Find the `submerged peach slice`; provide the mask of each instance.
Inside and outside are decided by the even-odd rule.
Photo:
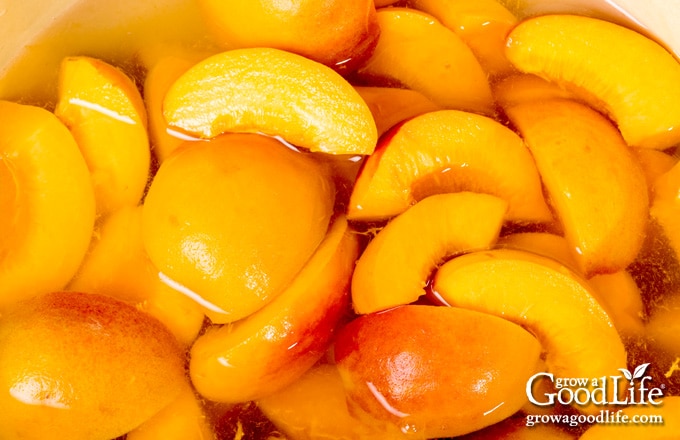
[[[353,416],[349,409],[346,401],[347,397],[340,374],[336,366],[332,364],[321,364],[313,367],[291,385],[275,393],[258,400],[257,405],[268,418],[291,440],[312,440],[322,438],[342,440],[394,440],[407,438],[400,430],[387,424],[376,421],[366,422]]]
[[[680,140],[680,108],[677,104],[680,100],[680,64],[666,49],[652,40],[636,32],[615,24],[589,17],[570,15],[548,15],[528,19],[518,25],[508,36],[506,54],[519,70],[539,75],[562,84],[580,93],[615,121],[628,145],[661,149],[672,146]]]
[[[357,262],[352,281],[352,298],[355,311],[362,314],[384,310],[396,306],[412,303],[425,293],[424,289],[432,272],[447,256],[471,250],[487,248],[496,242],[508,204],[502,200],[490,195],[466,192],[434,195],[426,198],[396,217],[381,230],[369,244]]]
[[[420,115],[406,122],[382,139],[375,153],[367,159],[359,175],[352,193],[348,210],[348,217],[353,220],[377,220],[389,218],[402,212],[419,200],[429,195],[446,192],[467,191],[487,193],[503,198],[508,202],[507,220],[525,222],[547,222],[552,220],[552,215],[544,199],[540,179],[533,158],[521,139],[508,128],[490,118],[472,113],[455,110],[443,110]]]
[[[90,170],[97,203],[97,211],[102,216],[125,206],[134,206],[139,203],[148,180],[150,161],[150,151],[146,128],[147,124],[146,111],[140,94],[132,80],[120,70],[100,60],[87,57],[70,57],[63,60],[59,75],[59,93],[55,114],[69,127],[81,150]]]
[[[448,438],[468,433],[496,423],[518,411],[527,400],[525,389],[527,381],[537,370],[540,364],[540,345],[532,335],[520,326],[492,315],[459,308],[422,305],[405,305],[379,313],[364,315],[352,321],[339,332],[334,347],[334,354],[348,397],[350,408],[357,407],[378,420],[391,423],[412,438]]]
[[[71,133],[53,114],[42,108],[0,101],[0,117],[3,127],[0,131],[0,232],[0,314],[13,303],[32,296],[63,288],[76,272],[87,251],[93,231],[95,212],[94,194],[87,166]]]
[[[618,375],[618,369],[626,365],[626,352],[619,336],[608,315],[591,293],[588,286],[566,267],[549,258],[524,251],[504,249],[468,253],[452,259],[440,267],[434,278],[433,291],[446,303],[452,306],[467,308],[504,317],[530,330],[540,341],[546,354],[546,363],[549,371],[557,377],[574,377],[597,378],[607,375]]]
[[[551,204],[563,227],[581,272],[587,277],[602,273],[612,273],[626,268],[635,259],[643,241],[648,213],[648,196],[645,177],[639,164],[615,127],[599,113],[580,103],[563,99],[526,102],[504,109],[517,128],[533,155]]]
[[[493,85],[492,90],[497,103],[504,108],[527,102],[558,98],[573,99],[575,95],[558,84],[544,79],[536,75],[519,73],[505,77]]]
[[[440,110],[440,106],[435,104],[421,93],[414,90],[389,87],[356,86],[355,88],[360,95],[365,100],[371,111],[375,120],[379,135],[384,134],[389,129],[398,123],[424,113]]]
[[[170,87],[164,102],[164,115],[169,125],[176,130],[202,138],[211,138],[225,132],[258,132],[281,137],[291,144],[311,150],[335,154],[369,154],[374,150],[377,139],[376,128],[369,107],[345,79],[328,67],[295,54],[271,48],[250,48],[233,50],[214,55],[198,63],[187,71]]]
[[[378,11],[377,15],[381,31],[377,46],[372,56],[357,72],[358,76],[362,81],[395,84],[419,91],[440,106],[492,114],[493,104],[488,80],[486,74],[470,49],[455,33],[447,28],[430,15],[412,9],[400,8],[386,8]]]
[[[498,76],[506,74],[513,70],[512,66],[505,56],[505,41],[507,33],[515,26],[518,20],[499,0],[409,0],[405,3],[410,7],[430,14],[462,38],[465,43],[470,47],[486,71],[492,76]]]
[[[306,265],[288,288],[269,304],[254,314],[234,324],[212,328],[198,338],[191,351],[190,372],[194,386],[205,397],[212,400],[235,403],[258,399],[291,384],[322,357],[328,347],[341,318],[349,312],[349,287],[351,275],[359,250],[357,236],[349,230],[346,219],[340,217],[335,222],[330,232]]]

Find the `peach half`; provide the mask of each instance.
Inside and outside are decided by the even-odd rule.
[[[640,164],[617,130],[608,119],[586,105],[566,99],[554,99],[528,102],[506,107],[505,111],[531,151],[551,204],[564,229],[566,237],[581,271],[587,277],[604,273],[612,273],[626,268],[636,257],[642,245],[648,216],[648,195],[645,177]]]
[[[496,316],[458,308],[421,305],[406,305],[383,312],[361,316],[351,322],[340,331],[335,343],[334,354],[348,397],[349,407],[356,406],[377,420],[390,422],[405,433],[426,438],[452,437],[468,433],[499,422],[519,410],[526,401],[525,387],[528,379],[537,369],[540,362],[540,345],[531,334],[519,326]]]
[[[88,57],[67,57],[62,62],[59,74],[58,98],[55,113],[70,129],[88,165],[95,193],[98,215],[105,215],[125,206],[136,206],[140,202],[148,180],[150,164],[150,150],[147,132],[147,116],[142,98],[133,81],[122,71],[111,65],[100,60]]]
[[[0,100],[0,118],[3,122],[3,128],[0,132],[0,232],[0,314],[13,303],[32,296],[63,288],[76,272],[87,251],[93,231],[95,212],[94,193],[86,163],[71,133],[52,113],[42,108]]]
[[[413,9],[391,7],[378,10],[377,17],[381,32],[373,55],[357,70],[357,77],[363,83],[378,85],[396,85],[419,91],[441,107],[459,109],[488,114],[493,114],[493,102],[487,76],[474,54],[461,38],[430,15]]]
[[[590,17],[571,15],[547,15],[527,19],[513,29],[507,37],[506,56],[521,71],[535,74],[564,85],[578,93],[614,120],[627,143],[632,146],[665,149],[680,141],[680,108],[677,104],[680,100],[680,64],[664,47],[649,38],[622,26]]]
[[[234,403],[257,399],[272,393],[292,383],[320,359],[327,350],[339,321],[350,311],[349,292],[350,278],[359,249],[357,236],[348,229],[347,221],[342,217],[335,220],[330,232],[306,265],[289,286],[269,304],[254,314],[236,323],[211,328],[197,339],[191,350],[190,372],[193,384],[202,395],[210,400]]]
[[[477,249],[485,249],[493,245],[498,237],[507,207],[507,202],[494,196],[479,193],[462,192],[433,195],[422,200],[389,222],[369,243],[357,262],[352,279],[352,297],[354,309],[357,313],[364,314],[414,302],[422,295],[431,275],[438,265],[451,255]]]
[[[564,266],[552,259],[525,251],[506,249],[473,252],[456,257],[441,266],[434,277],[433,291],[445,304],[500,316],[528,329],[539,339],[545,352],[548,370],[558,377],[577,377],[598,378],[603,376],[618,375],[618,369],[626,365],[626,351],[610,318],[584,282],[575,274]],[[588,411],[594,408],[583,408]]]
[[[508,202],[507,220],[521,222],[548,222],[552,220],[552,215],[544,199],[540,179],[533,158],[520,137],[497,121],[481,115],[457,110],[442,110],[417,116],[396,127],[392,132],[382,138],[374,154],[366,160],[354,186],[348,209],[348,218],[352,220],[380,220],[389,218],[402,212],[419,200],[432,194],[461,191],[488,193],[502,198]]]
[[[273,48],[249,48],[227,51],[214,55],[196,64],[181,75],[168,91],[163,106],[165,119],[170,127],[183,133],[202,138],[212,138],[224,132],[254,132],[281,137],[290,144],[310,150],[335,154],[370,154],[374,150],[377,139],[377,131],[369,108],[360,96],[344,78],[328,67],[298,55]]]

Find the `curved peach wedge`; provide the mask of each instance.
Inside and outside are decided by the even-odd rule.
[[[593,18],[571,15],[546,15],[525,20],[511,31],[507,39],[506,55],[519,70],[539,75],[564,85],[578,92],[615,121],[627,143],[632,146],[666,149],[680,141],[680,108],[677,104],[680,100],[680,64],[665,48],[647,37],[619,25]]]
[[[0,436],[4,439],[47,439],[106,440],[124,435],[171,403],[187,385],[184,366],[184,353],[175,339],[160,322],[130,305],[103,295],[72,292],[55,292],[32,298],[18,304],[0,320],[0,408]]]
[[[488,114],[493,114],[493,102],[487,76],[473,53],[460,37],[429,15],[413,9],[401,8],[386,8],[377,11],[381,33],[373,55],[357,70],[357,76],[363,82],[378,84],[395,84],[418,91],[442,107],[473,111]]]
[[[142,216],[142,231],[144,247],[152,262],[167,282],[191,296],[203,305],[207,316],[215,323],[232,322],[248,316],[272,300],[287,287],[306,263],[326,234],[333,211],[334,187],[322,165],[311,159],[308,154],[291,150],[276,140],[267,136],[240,133],[223,135],[205,142],[188,142],[162,163],[145,198]]]
[[[289,287],[270,303],[254,314],[236,323],[212,328],[198,338],[191,349],[190,373],[194,386],[204,397],[216,401],[236,403],[257,399],[272,393],[292,383],[321,358],[326,351],[340,319],[349,312],[349,287],[351,275],[359,250],[357,236],[348,229],[347,221],[340,216],[335,222],[327,237]]]
[[[389,218],[403,211],[419,200],[429,195],[446,192],[467,191],[487,193],[500,197],[508,202],[507,220],[522,222],[548,222],[552,220],[552,215],[544,199],[540,179],[533,158],[521,139],[512,131],[498,122],[484,116],[457,110],[443,110],[417,116],[399,126],[388,136],[383,137],[375,153],[367,159],[358,177],[352,193],[347,216],[352,220],[377,220]]]
[[[410,7],[432,15],[444,25],[461,37],[464,42],[468,45],[479,60],[483,68],[491,77],[498,77],[511,72],[513,68],[505,55],[505,41],[507,33],[518,23],[517,17],[498,0],[407,0],[406,4]]]
[[[547,369],[559,377],[583,377],[592,378],[618,374],[618,369],[626,365],[626,352],[621,340],[608,315],[592,294],[587,286],[579,277],[562,265],[547,257],[523,251],[507,249],[473,252],[453,258],[441,266],[434,277],[433,292],[447,304],[501,316],[530,330],[540,341],[546,354]]]
[[[41,108],[0,100],[0,120],[4,121],[0,135],[0,232],[0,314],[13,303],[32,296],[63,288],[77,271],[87,251],[93,231],[95,212],[94,194],[87,166],[71,133],[51,112]]]
[[[211,56],[190,68],[171,86],[164,100],[164,115],[169,126],[179,131],[202,138],[211,138],[225,132],[258,132],[281,137],[291,144],[310,150],[335,154],[370,154],[374,150],[377,139],[377,132],[370,110],[364,101],[345,79],[328,67],[295,54],[272,48],[251,48],[232,50]]]
[[[496,316],[458,308],[416,305],[405,305],[384,312],[362,316],[352,321],[340,331],[335,343],[334,355],[351,405],[359,408],[377,420],[389,422],[408,434],[416,434],[425,438],[453,437],[471,432],[500,421],[519,410],[527,399],[524,389],[527,381],[536,371],[540,363],[540,345],[531,334],[519,326]]]
[[[424,289],[431,274],[447,256],[475,249],[485,249],[494,244],[499,235],[508,203],[496,197],[480,193],[461,192],[457,193],[433,195],[422,200],[387,224],[370,242],[357,262],[352,281],[352,298],[355,312],[363,314],[384,310],[396,306],[412,303],[425,293]]]
[[[133,81],[123,72],[115,67],[100,60],[88,57],[68,57],[62,61],[59,74],[59,93],[55,114],[68,126],[77,142],[90,170],[97,203],[98,214],[105,215],[124,206],[135,206],[140,202],[148,180],[150,164],[150,150],[147,133],[147,118],[143,100]]]
[[[586,105],[566,99],[555,99],[528,102],[507,107],[505,111],[524,139],[535,160],[550,202],[563,227],[581,272],[587,277],[597,274],[615,272],[626,268],[636,257],[642,245],[648,216],[648,196],[645,178],[640,165],[616,129],[608,119]]]

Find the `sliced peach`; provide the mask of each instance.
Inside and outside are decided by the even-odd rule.
[[[644,309],[640,290],[632,276],[627,271],[623,270],[610,274],[594,275],[587,282],[591,292],[609,315],[613,323],[622,336],[633,336],[640,335],[643,330]],[[530,251],[553,259],[578,273],[578,266],[567,241],[564,237],[548,233],[534,232],[526,232],[507,235],[498,239],[498,246]]]
[[[442,107],[466,110],[489,114],[493,114],[493,102],[488,80],[486,74],[471,50],[460,37],[429,15],[412,9],[400,8],[386,8],[378,11],[377,15],[381,33],[374,53],[357,71],[358,78],[363,82],[397,84],[420,92]]]
[[[282,137],[291,144],[311,150],[335,154],[370,154],[375,148],[377,132],[370,110],[361,97],[345,79],[328,67],[295,54],[271,48],[253,48],[228,51],[207,58],[186,71],[169,89],[163,105],[165,118],[172,128],[200,138],[211,138],[225,132],[258,132]]]
[[[69,127],[81,150],[90,170],[96,198],[98,214],[104,215],[125,206],[139,205],[148,180],[150,163],[150,151],[146,128],[147,124],[146,111],[140,94],[132,80],[120,70],[100,60],[87,57],[70,57],[63,60],[59,74],[59,93],[55,114]]]
[[[500,2],[496,0],[409,0],[405,3],[410,7],[430,14],[461,37],[474,53],[486,71],[492,76],[501,76],[510,72],[514,69],[505,56],[505,37],[518,21],[517,17]]]
[[[312,368],[299,379],[284,389],[258,400],[257,405],[270,420],[291,440],[312,440],[320,438],[343,440],[394,440],[407,438],[405,434],[395,427],[387,423],[376,421],[372,424],[366,423],[351,414],[347,404],[347,398],[340,374],[336,366],[332,364],[321,364]]]
[[[165,281],[199,301],[210,319],[215,323],[232,322],[250,315],[272,300],[288,286],[306,263],[326,234],[333,211],[334,187],[324,167],[310,158],[308,154],[291,150],[273,138],[254,134],[226,134],[206,142],[188,142],[168,158],[160,167],[145,198],[142,219],[144,247],[154,265],[163,275]]]
[[[149,134],[152,150],[160,163],[185,140],[168,132],[169,127],[163,115],[162,105],[166,93],[170,87],[178,78],[198,61],[209,56],[202,52],[176,49],[175,53],[171,52],[150,64],[144,83],[144,100],[148,116]]]
[[[653,185],[653,189],[655,196],[654,201],[659,201],[673,203],[680,203],[680,163],[675,158],[676,162],[669,170],[658,176]]]
[[[648,405],[638,405],[626,407],[621,410],[621,416],[625,416],[629,423],[596,424],[589,428],[578,440],[608,440],[612,439],[629,440],[667,440],[680,437],[680,396],[669,396],[664,398],[662,404],[658,406]]]
[[[487,248],[495,243],[502,225],[507,206],[503,200],[490,195],[466,192],[434,195],[422,200],[387,224],[368,245],[357,262],[352,281],[352,298],[355,311],[362,314],[385,310],[395,306],[412,303],[425,293],[425,288],[431,274],[447,256],[471,250]]]
[[[352,321],[340,331],[336,340],[334,354],[351,405],[355,405],[378,420],[390,422],[407,434],[416,434],[425,438],[451,437],[468,433],[492,424],[504,419],[520,409],[527,399],[525,389],[528,378],[535,372],[540,361],[540,346],[534,337],[519,326],[498,317],[465,309],[435,306],[405,305],[384,312],[362,316]]]
[[[442,109],[421,93],[414,90],[398,88],[388,87],[355,86],[355,88],[370,108],[376,124],[379,137],[398,123],[415,116],[433,111]]]
[[[261,398],[290,384],[321,358],[326,351],[340,319],[349,312],[349,283],[359,249],[357,236],[349,230],[346,220],[340,216],[335,222],[327,237],[289,287],[268,305],[241,321],[230,325],[212,328],[198,338],[191,350],[190,372],[194,386],[206,398],[217,401],[237,403]]]
[[[680,292],[677,292],[655,307],[651,314],[646,326],[646,335],[653,345],[666,352],[680,355],[680,340],[678,337],[680,330]]]
[[[131,431],[125,436],[126,440],[212,440],[216,438],[201,404],[200,398],[196,396],[192,388],[187,384],[181,391],[178,397],[159,412]]]
[[[383,138],[375,153],[367,159],[354,187],[348,210],[348,218],[355,220],[373,220],[386,219],[402,212],[415,202],[429,195],[446,192],[465,191],[489,193],[505,199],[509,204],[507,219],[520,222],[547,222],[553,219],[544,199],[540,179],[533,158],[521,139],[512,131],[498,122],[484,116],[456,110],[444,110],[417,116],[398,127],[390,135]]]
[[[0,100],[0,120],[4,121],[0,135],[0,244],[0,314],[13,303],[32,296],[63,288],[76,272],[87,251],[93,229],[95,213],[94,195],[87,166],[71,133],[51,112],[41,108]]]
[[[612,273],[626,268],[635,258],[642,245],[648,214],[648,195],[644,175],[639,164],[617,130],[605,117],[583,104],[565,98],[530,102],[507,107],[505,111],[519,131],[533,155],[551,204],[563,226],[566,237],[582,272],[587,277],[602,273]]]
[[[573,99],[575,95],[558,84],[547,80],[536,75],[523,73],[517,73],[508,76],[494,83],[492,89],[495,98],[498,104],[504,108],[523,103],[532,101],[558,98]]]
[[[568,432],[557,425],[551,424],[542,424],[534,419],[538,414],[527,415],[520,413],[482,430],[467,435],[459,440],[577,440],[577,434]]]
[[[657,180],[673,168],[674,165],[678,163],[678,158],[666,153],[662,151],[642,148],[634,148],[633,151],[644,173],[649,193],[649,198],[652,202],[655,196]],[[668,175],[659,181],[659,191],[663,193],[667,180]],[[680,178],[680,171],[676,171],[678,178]]]
[[[539,339],[546,353],[547,368],[558,377],[599,378],[606,375],[618,375],[618,369],[626,365],[626,352],[619,336],[608,315],[592,294],[588,285],[569,269],[552,259],[525,251],[506,249],[497,249],[469,253],[452,259],[439,268],[433,282],[433,292],[447,304],[501,316],[527,328]],[[589,411],[594,408],[582,408]]]
[[[680,99],[680,64],[664,47],[645,36],[619,25],[590,17],[571,15],[546,15],[528,19],[519,24],[508,36],[506,54],[512,63],[521,71],[536,74],[561,84],[579,93],[612,118],[617,124],[628,145],[661,149],[670,147],[680,141],[680,107],[676,106]]]
[[[104,294],[132,304],[149,313],[164,323],[181,342],[187,346],[195,339],[202,326],[205,316],[202,308],[198,303],[167,285],[160,278],[157,270],[145,252],[142,239],[142,206],[123,208],[105,218],[102,222],[91,244],[90,249],[80,269],[67,288],[72,290]]]

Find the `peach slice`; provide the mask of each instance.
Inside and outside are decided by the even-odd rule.
[[[187,384],[176,399],[159,412],[131,431],[125,436],[126,440],[216,440],[216,436],[211,427],[201,404],[200,398],[196,396],[192,388]]]
[[[616,328],[622,336],[633,336],[640,335],[643,330],[644,309],[640,290],[632,276],[627,271],[623,270],[610,274],[596,275],[587,280],[587,285],[591,287],[591,292],[609,315]],[[564,265],[571,270],[578,272],[578,266],[567,241],[564,237],[548,233],[534,232],[526,232],[507,235],[498,239],[498,246],[524,250],[549,257]]]
[[[540,364],[540,346],[534,337],[519,326],[498,317],[465,309],[433,306],[405,305],[384,312],[362,316],[352,321],[339,332],[335,345],[335,359],[348,395],[349,402],[379,420],[390,422],[407,434],[416,434],[422,438],[453,437],[477,430],[502,420],[519,410],[527,399],[525,389],[527,381]]]
[[[576,99],[575,95],[558,84],[544,79],[536,75],[521,73],[517,73],[508,76],[494,83],[492,87],[492,91],[497,103],[504,108],[523,103],[539,100],[544,100],[557,98]]]
[[[184,353],[175,339],[160,322],[130,305],[103,295],[69,292],[57,292],[39,296],[18,304],[0,320],[0,390],[0,437],[4,439],[47,439],[106,440],[124,435],[171,403],[187,385]]]
[[[533,155],[551,204],[561,222],[581,272],[587,277],[603,273],[612,273],[626,268],[635,259],[642,245],[648,214],[648,196],[645,178],[640,165],[614,126],[601,114],[578,102],[560,99],[529,102],[507,107],[505,111],[522,136]]]
[[[426,198],[396,217],[381,230],[368,245],[357,262],[352,281],[352,298],[355,312],[363,314],[384,310],[392,307],[412,303],[423,295],[430,275],[447,256],[471,250],[487,248],[494,244],[498,236],[508,204],[497,197],[479,193],[461,192],[457,193],[434,195]]]
[[[399,429],[385,422],[374,421],[366,423],[351,414],[347,404],[347,398],[340,374],[336,366],[332,364],[321,364],[312,368],[299,379],[284,389],[258,400],[257,405],[268,418],[291,440],[312,440],[320,438],[343,440],[397,440],[407,438]]]
[[[434,16],[444,25],[460,36],[465,43],[470,47],[486,71],[493,77],[498,77],[509,73],[514,69],[505,56],[505,38],[518,21],[517,17],[497,0],[407,0],[406,5]]]
[[[146,128],[147,124],[146,111],[140,94],[132,80],[120,70],[100,60],[87,57],[67,57],[61,64],[59,75],[59,93],[55,114],[69,127],[81,150],[90,170],[96,198],[98,214],[104,215],[126,206],[134,206],[140,203],[148,179],[150,163],[150,150]]]
[[[41,108],[0,100],[0,118],[3,122],[3,128],[0,132],[0,240],[0,314],[13,303],[32,296],[63,288],[76,272],[87,251],[93,229],[95,213],[94,194],[86,164],[71,133],[51,112]]]
[[[294,151],[272,138],[258,134],[224,134],[206,142],[188,142],[162,163],[145,198],[142,219],[142,230],[144,247],[154,265],[169,284],[191,296],[204,307],[205,313],[215,323],[233,322],[253,313],[272,300],[290,284],[326,235],[333,211],[334,187],[322,165],[317,163],[306,153]]]
[[[588,429],[578,440],[608,440],[612,439],[629,440],[667,440],[680,437],[680,396],[668,396],[663,399],[663,403],[658,406],[647,405],[626,407],[621,410],[621,415],[626,417],[629,423],[613,424],[597,424]],[[640,421],[635,425],[631,425],[630,421]],[[640,423],[645,420],[648,423]]]
[[[374,53],[357,71],[358,78],[363,82],[397,84],[420,92],[442,107],[466,110],[489,114],[493,114],[493,102],[487,76],[473,53],[460,37],[429,15],[412,9],[400,8],[385,8],[377,12],[381,33]]]
[[[193,342],[201,328],[205,317],[202,307],[195,301],[165,284],[159,276],[158,271],[151,262],[144,249],[142,235],[142,206],[123,208],[103,219],[93,239],[88,253],[80,269],[68,286],[70,290],[104,294],[132,304],[154,316],[166,325],[171,332],[186,346]]]
[[[237,323],[210,329],[196,340],[191,351],[190,373],[194,386],[206,398],[217,401],[237,403],[264,397],[292,383],[321,358],[326,351],[341,318],[349,312],[349,283],[359,249],[357,236],[348,229],[347,221],[341,216],[335,222],[330,232],[309,261],[288,288],[269,304],[254,314]]]
[[[553,218],[544,199],[540,179],[533,158],[521,139],[508,128],[490,118],[472,113],[454,110],[443,110],[420,115],[406,122],[382,139],[375,153],[367,159],[359,175],[350,200],[347,217],[353,220],[375,220],[386,219],[402,212],[419,200],[429,195],[446,192],[467,191],[488,193],[507,200],[509,205],[507,220],[522,222],[549,222]]]
[[[587,284],[569,269],[552,259],[524,251],[508,249],[497,249],[469,253],[452,259],[439,268],[433,282],[433,292],[447,304],[501,316],[527,328],[539,339],[546,353],[547,369],[559,377],[599,378],[603,376],[618,375],[618,369],[626,366],[626,351],[616,330],[606,312],[592,294]]]
[[[250,48],[233,50],[214,55],[198,63],[187,71],[170,87],[163,105],[165,118],[172,128],[197,137],[211,138],[225,132],[259,132],[270,135],[280,136],[290,143],[310,150],[335,154],[369,154],[373,152],[377,139],[377,132],[369,107],[345,79],[328,67],[298,55],[271,48]]]
[[[519,24],[508,36],[506,52],[508,59],[521,71],[536,74],[559,83],[579,93],[616,121],[626,142],[632,146],[662,149],[670,147],[680,141],[680,108],[677,104],[680,100],[680,64],[664,47],[643,35],[616,24],[593,18],[571,15],[548,15],[528,19]]]
[[[414,90],[388,87],[355,86],[355,90],[360,94],[369,107],[374,118],[377,128],[379,137],[398,123],[424,113],[440,110],[441,108],[422,94]]]
[[[197,62],[207,57],[205,53],[178,49],[173,53],[172,51],[154,62],[148,68],[144,83],[144,100],[148,116],[149,134],[152,150],[159,162],[163,162],[167,156],[186,140],[181,137],[175,136],[168,132],[169,127],[163,115],[162,107],[165,95],[172,84],[185,72]]]
[[[634,148],[633,151],[644,173],[649,195],[650,202],[654,200],[656,190],[657,180],[673,168],[678,162],[678,158],[666,153],[662,151],[642,148]],[[659,191],[663,193],[669,174],[659,181]],[[680,178],[680,171],[676,171],[678,178]]]

